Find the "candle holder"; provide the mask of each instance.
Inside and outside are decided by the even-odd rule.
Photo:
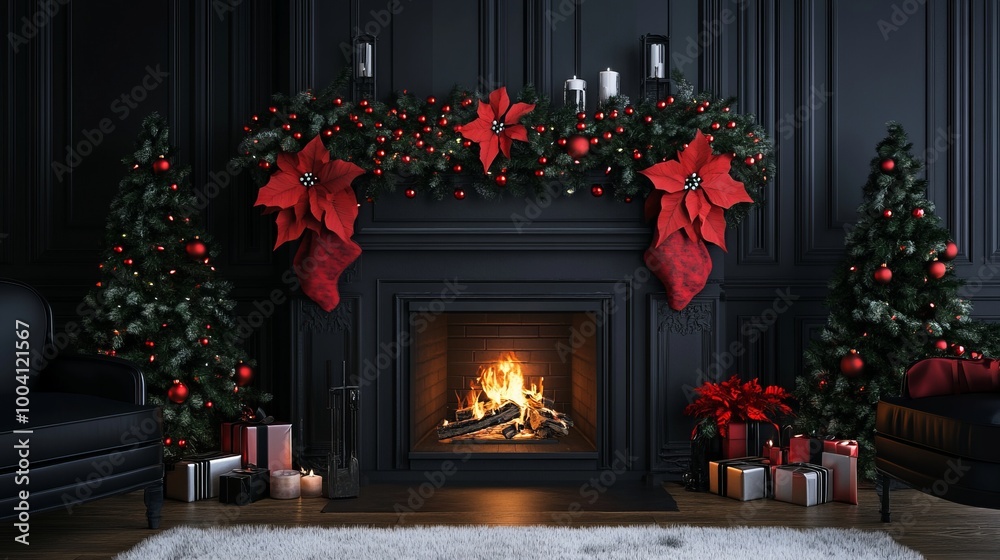
[[[353,100],[358,100],[366,98],[374,98],[376,94],[375,63],[375,56],[376,36],[364,34],[352,37],[353,68],[352,81]]]
[[[578,78],[574,75],[571,79],[566,80],[564,87],[564,105],[574,108],[576,112],[586,112],[586,81],[582,79]]]
[[[642,71],[640,83],[640,97],[650,101],[665,99],[670,92],[669,65],[669,38],[665,35],[646,34],[640,37],[640,67]]]

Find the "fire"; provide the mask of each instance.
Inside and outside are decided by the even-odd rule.
[[[544,378],[539,378],[538,384],[526,382],[521,364],[512,351],[493,364],[480,367],[478,377],[464,396],[457,393],[458,408],[455,412],[455,423],[444,420],[437,430],[438,439],[443,441],[465,436],[504,440],[531,438],[546,439],[569,435],[569,430],[574,424],[568,416],[550,408],[552,402],[543,397]]]
[[[543,402],[544,377],[540,378],[537,385],[532,383],[527,388],[520,362],[512,351],[493,364],[480,367],[479,376],[464,398],[459,394],[459,408],[471,408],[474,419],[481,419],[489,412],[497,409],[510,402],[517,404],[521,410],[521,423],[524,423],[530,401]],[[486,400],[480,399],[485,394]]]

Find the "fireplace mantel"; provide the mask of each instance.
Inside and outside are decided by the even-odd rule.
[[[602,393],[605,421],[593,460],[521,464],[517,469],[471,460],[455,477],[468,479],[532,477],[558,479],[607,469],[618,451],[634,458],[629,468],[635,475],[680,473],[686,460],[691,421],[681,414],[691,388],[699,383],[718,348],[722,263],[719,255],[708,287],[684,311],[676,312],[667,307],[662,286],[643,264],[642,256],[652,237],[640,201],[625,203],[587,193],[564,196],[484,201],[472,193],[464,200],[435,201],[392,196],[362,205],[355,238],[365,252],[341,282],[342,306],[327,314],[305,299],[293,304],[292,388],[297,452],[312,463],[320,462],[330,450],[330,427],[326,403],[327,387],[340,382],[341,363],[346,362],[350,378],[362,385],[360,468],[369,480],[406,480],[434,467],[441,459],[411,460],[404,433],[409,434],[405,380],[408,350],[401,310],[413,301],[503,301],[522,306],[534,300],[585,299],[606,303],[607,367],[608,390]],[[335,373],[332,380],[327,379],[328,363]]]

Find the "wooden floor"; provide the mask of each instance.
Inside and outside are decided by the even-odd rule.
[[[724,526],[854,527],[859,529],[889,531],[897,541],[922,553],[929,558],[1000,558],[1000,511],[959,506],[912,490],[893,491],[893,524],[885,525],[879,521],[877,498],[871,486],[861,489],[861,506],[836,503],[807,508],[768,500],[741,502],[707,494],[686,492],[679,486],[668,483],[667,487],[681,511],[617,513],[580,512],[571,522],[576,526],[634,524]],[[60,510],[31,517],[30,547],[14,544],[8,522],[3,524],[0,558],[32,560],[45,559],[106,560],[156,532],[145,529],[142,493],[138,492],[99,501],[77,508],[72,515]],[[322,499],[282,501],[268,499],[243,507],[223,505],[211,500],[189,503],[168,500],[164,507],[163,529],[180,525],[207,526],[238,524],[264,524],[298,526],[370,525],[383,527],[432,524],[557,524],[552,512],[504,514],[488,513],[413,513],[404,517],[391,513],[363,514],[320,514],[326,501]]]

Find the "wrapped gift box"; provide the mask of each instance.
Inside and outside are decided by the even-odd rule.
[[[832,501],[831,473],[830,469],[818,465],[799,463],[797,464],[783,465],[775,467],[773,485],[774,499],[803,506],[812,506]]]
[[[224,451],[241,454],[243,461],[243,466],[258,465],[271,471],[292,469],[291,424],[283,423],[231,422],[223,422],[222,427],[222,447]]]
[[[799,434],[790,438],[788,456],[788,464],[797,463],[820,464],[822,459],[822,453],[824,449],[824,440],[806,435]]]
[[[709,487],[711,492],[742,501],[746,501],[764,498],[767,494],[770,476],[769,467],[763,458],[755,457],[746,457],[709,462]]]
[[[268,496],[269,482],[269,470],[251,467],[244,469],[237,469],[220,477],[219,501],[223,503],[234,504],[242,506],[251,503]]]
[[[824,451],[822,455],[822,465],[832,470],[833,500],[858,505],[857,470],[858,443],[853,440],[829,440],[824,442]]]
[[[221,475],[241,467],[241,455],[219,452],[193,456],[183,459],[172,465],[167,466],[164,479],[164,493],[167,498],[190,502],[219,496],[220,479]]]

